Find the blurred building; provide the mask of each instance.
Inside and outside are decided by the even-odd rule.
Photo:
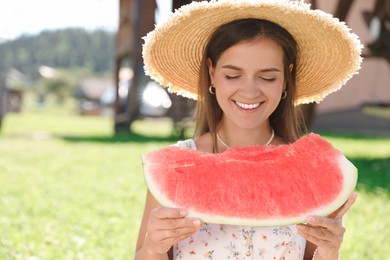
[[[78,110],[81,115],[100,115],[104,114],[104,107],[102,107],[100,100],[104,94],[109,88],[113,86],[113,79],[89,78],[85,78],[79,82],[75,95],[78,101]]]
[[[0,73],[0,129],[1,127],[2,120],[7,113],[17,113],[21,112],[22,108],[22,104],[24,91],[26,86],[26,79],[23,73],[13,68],[12,68],[5,73]]]
[[[27,79],[23,73],[11,67],[3,76],[3,80],[0,84],[2,89],[1,94],[3,98],[2,105],[4,113],[17,113],[21,112],[22,108],[23,95],[25,90],[27,86]]]
[[[388,0],[383,1],[371,0],[355,0],[352,4],[351,8],[347,16],[346,21],[347,25],[352,28],[352,31],[358,35],[365,46],[364,53],[367,57],[363,60],[361,71],[356,75],[339,91],[330,95],[316,107],[318,113],[323,113],[354,109],[358,108],[365,104],[378,105],[386,105],[390,106],[390,61],[382,57],[377,57],[371,56],[370,51],[367,46],[375,41],[377,37],[374,26],[374,21],[366,21],[364,14],[374,12],[376,2],[381,2],[383,6],[379,9],[386,12],[386,4],[390,5]],[[334,14],[339,0],[317,0],[317,7],[324,11]],[[383,40],[390,41],[387,38]]]
[[[154,87],[149,84],[150,79],[144,75],[142,52],[143,37],[150,31],[154,29],[156,21],[156,15],[161,10],[157,10],[157,2],[154,0],[120,0],[120,8],[119,25],[117,33],[116,42],[115,65],[116,69],[115,74],[115,95],[116,97],[114,107],[115,131],[129,131],[133,121],[140,118],[145,114],[155,114],[154,104],[153,100],[157,100],[159,95],[163,96],[159,100],[167,100],[164,93],[158,90],[158,87]],[[193,114],[194,101],[175,95],[168,94],[171,103],[169,106],[167,113],[161,113],[172,119],[175,128],[179,128],[180,133],[184,131],[185,125],[181,122]],[[120,78],[120,71],[129,66],[134,72],[132,80],[125,82]],[[182,5],[191,2],[190,0],[172,0],[172,9],[176,9]],[[127,96],[124,100],[119,90],[124,89],[124,84],[128,84],[127,89]],[[162,102],[157,110],[163,111],[168,107]],[[148,96],[154,96],[154,98],[146,98]],[[149,85],[149,91],[146,89]],[[148,94],[153,92],[153,95]]]
[[[310,128],[311,131],[328,131],[344,133],[355,133],[367,135],[374,135],[386,136],[390,135],[390,15],[390,0],[312,0],[317,3],[317,8],[333,14],[345,21],[360,38],[364,46],[363,54],[364,58],[361,70],[340,90],[330,95],[319,104],[315,106],[315,116]]]

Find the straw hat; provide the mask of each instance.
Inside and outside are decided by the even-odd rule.
[[[319,102],[329,94],[338,90],[359,70],[362,60],[361,56],[362,45],[358,37],[352,33],[345,23],[320,10],[311,10],[309,5],[301,1],[275,0],[221,0],[206,2],[193,2],[176,10],[166,22],[159,25],[144,38],[143,54],[146,74],[171,91],[186,97],[197,99],[200,65],[205,46],[214,31],[221,25],[231,21],[246,18],[255,18],[268,20],[277,24],[286,29],[293,35],[299,46],[299,53],[297,63],[297,86],[295,104]]]

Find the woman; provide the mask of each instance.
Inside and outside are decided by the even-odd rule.
[[[146,71],[163,85],[169,85],[172,91],[198,99],[195,134],[194,139],[178,142],[179,146],[211,153],[220,153],[233,146],[268,145],[278,145],[294,142],[305,132],[296,104],[321,100],[328,94],[336,90],[358,70],[361,61],[360,56],[361,47],[354,35],[349,33],[343,25],[328,17],[312,17],[315,13],[302,3],[266,1],[220,1],[209,3],[193,3],[176,12],[169,21],[147,37],[144,52]],[[342,224],[342,218],[356,199],[356,194],[352,194],[348,201],[329,217],[308,216],[306,225],[301,224],[284,227],[245,227],[204,223],[199,219],[186,218],[186,209],[162,208],[152,195],[148,192],[137,244],[135,259],[313,259],[339,259],[339,251],[345,230]],[[339,50],[328,60],[319,59],[324,52],[324,44],[330,44],[328,54],[332,56],[332,47]],[[317,41],[311,42],[309,35],[318,32]],[[328,24],[338,28],[328,33]],[[331,41],[326,40],[328,35],[332,36]],[[285,23],[285,27],[278,25]]]

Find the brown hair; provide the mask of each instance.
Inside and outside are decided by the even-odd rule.
[[[211,83],[206,59],[211,58],[213,68],[225,50],[241,42],[264,38],[271,39],[282,47],[284,54],[284,76],[286,83],[287,96],[281,101],[276,109],[270,117],[270,124],[274,129],[276,134],[282,137],[286,142],[291,143],[298,139],[304,133],[305,128],[299,108],[294,105],[296,78],[296,67],[298,51],[298,46],[292,35],[286,30],[280,26],[270,21],[257,19],[243,19],[233,21],[223,25],[216,30],[211,37],[205,49],[202,59],[200,71],[196,119],[195,138],[207,132],[212,133],[213,143],[213,150],[216,152],[217,143],[216,138],[217,127],[223,113],[217,102],[215,95],[211,95],[208,90]],[[293,67],[290,71],[290,67],[291,63]]]

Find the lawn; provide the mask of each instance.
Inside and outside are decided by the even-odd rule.
[[[0,139],[0,259],[132,259],[134,252],[135,242],[143,209],[145,186],[142,174],[140,155],[175,142],[175,138],[169,137],[171,131],[169,122],[148,120],[136,122],[132,136],[124,136],[112,137],[112,121],[108,118],[75,116],[71,113],[48,113],[40,111],[7,115],[4,121]],[[342,259],[386,259],[390,254],[390,196],[390,137],[370,137],[351,135],[338,135],[330,133],[320,133],[346,155],[359,169],[358,200],[344,220],[347,231],[342,249]]]

